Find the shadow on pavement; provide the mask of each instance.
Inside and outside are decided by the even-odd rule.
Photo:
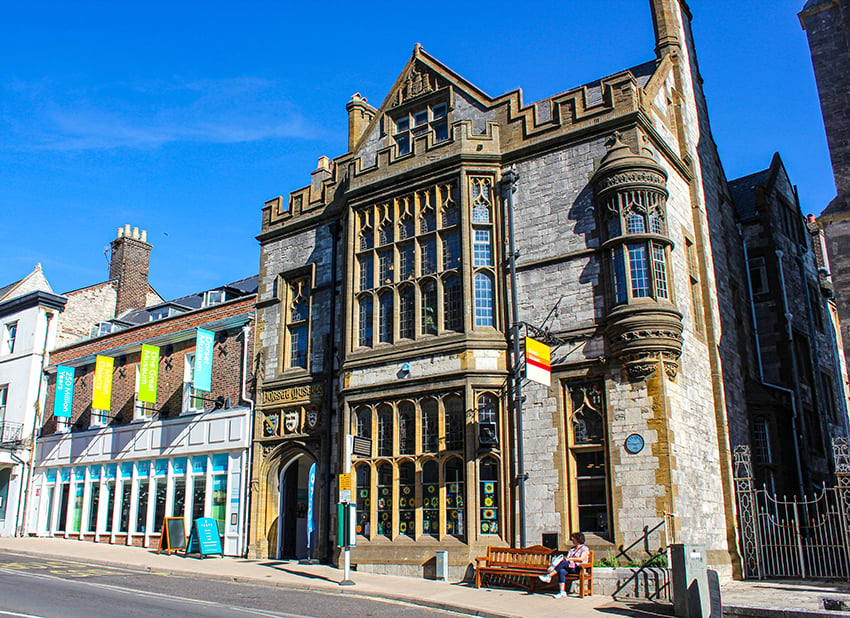
[[[271,568],[277,571],[284,572],[289,574],[307,579],[320,580],[332,583],[338,583],[338,581],[329,577],[323,576],[318,574],[310,573],[291,568],[284,568],[291,564],[293,564],[287,561],[270,561],[257,563],[261,566]]]
[[[595,611],[608,614],[624,616],[648,615],[655,616],[674,616],[674,609],[672,604],[660,603],[636,602],[622,603],[615,606],[604,606],[595,608]]]

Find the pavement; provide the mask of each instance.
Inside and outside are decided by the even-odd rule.
[[[196,574],[211,578],[285,588],[392,600],[469,615],[497,618],[525,616],[544,617],[570,615],[602,618],[605,614],[637,616],[671,616],[671,604],[639,601],[633,603],[615,602],[611,597],[596,595],[582,599],[572,595],[564,599],[554,599],[551,594],[530,594],[520,590],[476,588],[465,582],[443,582],[414,578],[351,572],[352,586],[340,586],[344,571],[331,566],[319,564],[302,564],[297,561],[257,560],[211,557],[202,559],[177,555],[157,554],[155,550],[66,539],[26,537],[22,538],[0,538],[0,551],[78,561],[162,574]],[[815,615],[828,615],[837,618],[850,618],[850,611],[824,611],[822,601],[824,597],[836,599],[836,608],[850,608],[850,582],[730,582],[722,587],[723,612],[733,616],[775,616],[783,618],[802,618]]]

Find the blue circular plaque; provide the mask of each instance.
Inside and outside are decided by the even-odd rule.
[[[636,454],[640,453],[644,449],[645,442],[643,438],[640,434],[634,433],[628,436],[625,441],[624,445],[627,452],[631,454]]]

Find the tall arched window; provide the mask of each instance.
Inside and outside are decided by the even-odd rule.
[[[498,535],[500,531],[499,520],[499,468],[498,461],[492,457],[486,457],[479,463],[479,479],[480,483],[479,500],[480,516],[479,521],[480,533]]]
[[[448,331],[463,331],[463,325],[462,287],[459,276],[452,275],[445,278],[443,283],[444,291],[444,328]]]
[[[362,464],[357,467],[355,472],[357,485],[356,490],[356,533],[364,536],[368,538],[371,536],[371,528],[370,524],[371,514],[371,502],[370,497],[372,493],[371,482],[371,468],[366,464]]]
[[[416,432],[415,419],[415,410],[413,404],[409,402],[402,402],[399,406],[399,455],[409,455],[415,453],[415,436]]]
[[[498,420],[499,402],[497,397],[489,393],[479,394],[477,399],[478,407],[478,428],[479,444],[482,446],[494,446],[498,444]]]
[[[358,436],[366,438],[371,438],[372,432],[372,410],[367,407],[360,407],[356,413],[356,431]]]
[[[415,295],[413,286],[407,285],[399,288],[399,337],[402,339],[413,339],[415,335]]]
[[[377,483],[378,502],[377,509],[377,516],[378,520],[377,529],[377,534],[392,538],[393,502],[393,481],[392,466],[386,462],[378,466]]]
[[[475,326],[494,326],[494,307],[493,284],[491,276],[485,273],[477,273],[474,278],[475,298]]]
[[[416,510],[415,487],[415,471],[414,464],[408,460],[399,464],[399,533],[411,537],[415,537],[415,514]]]
[[[379,407],[378,412],[378,457],[389,457],[393,455],[393,415],[392,408],[388,405],[384,404]]]
[[[359,310],[359,345],[365,347],[372,347],[373,319],[373,301],[371,296],[364,296],[360,299]]]
[[[421,302],[422,306],[421,317],[422,322],[421,327],[422,334],[437,335],[437,293],[436,284],[433,279],[428,279],[422,284],[421,295]]]
[[[463,450],[464,444],[465,421],[464,416],[463,402],[461,398],[453,395],[444,398],[444,406],[445,446],[446,450]]]
[[[464,469],[463,462],[460,458],[452,457],[445,462],[445,493],[446,515],[446,533],[460,539],[465,536],[464,483]]]
[[[428,453],[436,453],[439,449],[438,405],[434,399],[429,398],[422,400],[420,405],[422,417],[422,451]]]
[[[394,315],[393,306],[393,293],[389,291],[381,294],[379,298],[379,341],[382,343],[391,343],[393,339],[393,319]]]
[[[438,536],[440,531],[439,519],[440,509],[440,502],[439,495],[440,491],[439,474],[439,467],[436,461],[432,460],[428,460],[423,464],[422,471],[422,497],[423,519],[423,534],[428,534],[434,536]]]

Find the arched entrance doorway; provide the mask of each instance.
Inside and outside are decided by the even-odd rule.
[[[318,500],[318,490],[316,486],[317,462],[311,455],[301,452],[294,455],[281,465],[279,476],[279,505],[277,559],[300,559],[311,558],[316,555],[316,524]]]

